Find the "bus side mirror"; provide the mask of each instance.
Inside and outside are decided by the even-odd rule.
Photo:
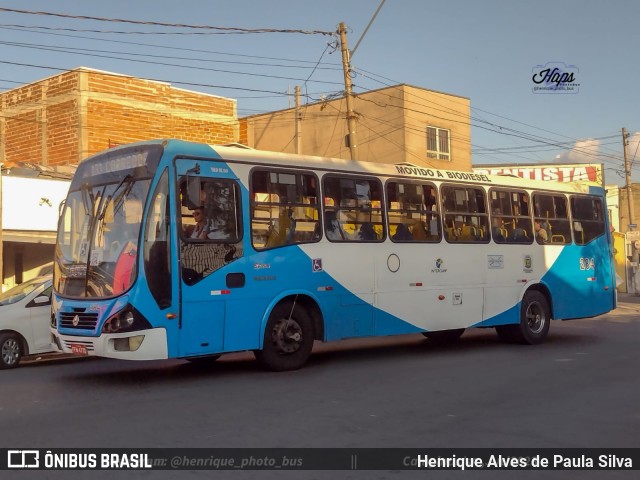
[[[192,176],[187,175],[186,201],[186,205],[188,209],[192,210],[198,207],[201,207],[201,184],[200,177]]]

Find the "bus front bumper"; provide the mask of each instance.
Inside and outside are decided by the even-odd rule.
[[[151,329],[132,332],[113,334],[103,334],[99,337],[75,336],[60,334],[57,330],[51,329],[52,345],[56,351],[84,356],[98,356],[110,358],[132,360],[150,360],[167,359],[168,355],[166,331],[164,328]]]

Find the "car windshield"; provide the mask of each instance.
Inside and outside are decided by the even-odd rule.
[[[39,278],[29,280],[17,285],[5,292],[0,294],[0,306],[13,304],[21,300],[47,281],[47,279]]]

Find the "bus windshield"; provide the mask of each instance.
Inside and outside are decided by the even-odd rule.
[[[145,201],[150,187],[150,167],[147,163],[148,152],[125,152],[118,156],[95,157],[79,167],[79,174],[85,173],[81,182],[73,180],[60,219],[54,265],[54,288],[61,295],[78,298],[103,298],[117,295],[129,289],[135,280],[139,239]]]

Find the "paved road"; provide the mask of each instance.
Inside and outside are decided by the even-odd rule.
[[[534,347],[502,344],[491,329],[467,332],[456,346],[434,346],[420,335],[353,341],[317,346],[307,368],[296,372],[268,373],[259,370],[250,354],[228,355],[209,368],[200,368],[183,361],[127,362],[99,359],[32,362],[16,370],[0,372],[0,448],[120,447],[502,447],[640,447],[640,348],[640,303],[624,303],[608,316],[569,322],[553,322],[547,343]],[[137,472],[121,478],[426,478],[514,478],[515,472],[297,472]],[[626,472],[545,472],[545,478],[634,478]],[[67,472],[34,472],[29,478],[75,478]],[[114,478],[115,472],[91,472],[91,478]],[[540,478],[540,472],[517,472],[517,478]],[[2,478],[27,478],[12,472]]]

